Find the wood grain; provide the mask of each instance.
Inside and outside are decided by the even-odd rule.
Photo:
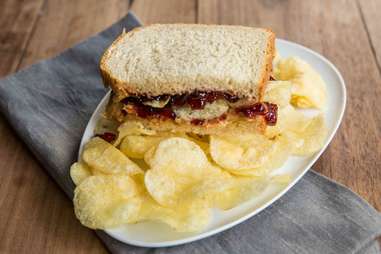
[[[16,71],[22,58],[28,40],[39,16],[39,10],[40,10],[44,0],[35,0],[24,3],[22,1],[8,0],[2,0],[0,3],[0,25],[1,29],[0,36],[0,77],[12,72]]]
[[[328,149],[313,167],[317,171],[349,187],[370,202],[376,209],[381,210],[381,147],[380,143],[381,133],[381,105],[379,101],[381,90],[381,80],[378,69],[361,15],[355,1],[338,0],[306,1],[291,0],[287,1],[276,0],[268,1],[230,1],[226,0],[218,1],[218,9],[215,0],[207,0],[198,6],[204,10],[198,12],[198,21],[205,23],[238,24],[265,27],[270,27],[276,32],[277,36],[294,41],[307,46],[322,54],[333,61],[342,73],[346,81],[348,92],[348,102],[345,117],[339,131]]]
[[[91,230],[84,228],[74,216],[72,204],[48,175],[44,171],[42,165],[38,164],[30,153],[16,136],[2,117],[0,123],[0,135],[5,138],[0,139],[0,146],[8,149],[0,149],[1,182],[0,189],[0,228],[4,229],[0,233],[0,253],[105,253],[106,249]],[[30,9],[33,5],[39,15],[35,24],[24,17],[22,21],[24,32],[33,30],[29,37],[23,40],[25,44],[19,43],[22,58],[17,60],[17,54],[13,54],[17,67],[24,67],[39,60],[53,56],[83,39],[100,31],[107,27],[127,13],[128,9],[128,2],[123,0],[101,1],[87,0],[71,1],[47,0],[43,5],[36,1],[29,1]],[[11,69],[0,69],[4,73],[15,70]],[[6,35],[2,34],[0,38],[12,39]],[[23,5],[20,1],[16,7],[20,9]],[[17,19],[12,16],[8,16],[10,20]],[[29,24],[35,29],[27,28]],[[7,63],[1,60],[2,65]],[[22,29],[17,30],[16,30],[21,33]]]
[[[106,28],[126,14],[128,10],[128,1],[122,0],[110,0],[106,1],[100,0],[85,0],[77,1],[73,0],[67,1],[63,5],[61,0],[47,0],[41,11],[41,16],[37,24],[34,32],[26,49],[25,55],[21,62],[20,67],[24,67],[33,63],[38,60],[51,57],[59,53],[65,49],[72,46],[82,40]]]
[[[279,36],[303,44],[321,53],[334,62],[343,74],[348,88],[348,106],[343,124],[331,145],[314,167],[317,171],[346,185],[366,199],[379,210],[381,210],[381,105],[378,101],[381,94],[380,62],[381,58],[381,30],[377,12],[381,4],[378,0],[331,0],[311,1],[285,0],[134,0],[131,8],[144,23],[203,23],[234,24],[271,27]],[[67,199],[14,133],[4,119],[0,116],[0,217],[0,253],[106,253],[105,249],[93,232],[81,226],[74,216],[71,201]],[[0,8],[0,77],[37,61],[54,55],[110,25],[126,13],[128,8],[128,1],[124,0],[70,0],[66,1],[54,0],[1,0]]]
[[[379,72],[381,72],[381,21],[379,17],[379,12],[381,9],[381,1],[377,0],[357,0],[359,10],[371,45],[378,67]]]
[[[0,253],[86,253],[90,251],[93,253],[105,253],[104,248],[91,231],[83,227],[78,223],[73,214],[72,204],[54,182],[44,171],[25,147],[7,125],[2,125],[0,132],[2,137],[0,146],[8,149],[0,149],[0,166],[1,170],[0,201],[0,229]]]
[[[197,13],[196,13],[197,1],[193,0],[167,0],[163,1],[151,0],[135,0],[132,5],[131,9],[139,18],[142,22],[146,25],[153,23],[195,23],[196,19]]]

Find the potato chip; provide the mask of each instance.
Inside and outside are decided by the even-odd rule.
[[[309,108],[313,107],[313,106],[310,101],[306,96],[294,95],[292,95],[291,98],[290,103],[296,107],[301,108]]]
[[[153,147],[149,149],[144,155],[144,161],[148,166],[152,165],[152,161],[157,147]]]
[[[146,162],[152,167],[157,169],[162,168],[169,168],[173,169],[178,173],[193,174],[198,175],[202,173],[203,169],[209,165],[209,163],[205,154],[201,148],[195,143],[186,139],[182,138],[175,137],[173,138],[169,138],[164,140],[159,143],[151,160]]]
[[[226,169],[233,169],[240,168],[240,160],[242,157],[244,152],[244,148],[236,144],[231,143],[228,141],[223,139],[216,136],[211,136],[210,147],[211,155],[214,161],[220,166]]]
[[[270,174],[270,169],[262,166],[260,167],[251,169],[239,170],[229,169],[228,171],[232,174],[236,176],[240,176],[255,177],[264,177]]]
[[[284,113],[284,122],[282,123],[287,131],[300,132],[304,131],[309,123],[310,122],[310,118],[305,115],[304,114],[304,113],[298,110],[297,110],[291,106],[288,106]]]
[[[214,202],[213,206],[225,210],[230,209],[256,196],[265,191],[268,185],[268,181],[267,178],[238,177],[234,177],[232,185],[222,193],[218,189],[214,191]],[[220,182],[221,186],[224,186],[224,182]]]
[[[127,156],[131,158],[135,158],[140,159],[144,158],[144,154],[152,147],[154,147],[158,145],[160,141],[164,139],[164,137],[158,136],[152,136],[134,135],[130,135],[124,137],[120,145],[120,150]]]
[[[264,101],[276,104],[278,107],[280,109],[289,105],[290,104],[291,96],[291,92],[292,86],[291,82],[287,81],[271,81],[266,85],[266,89],[264,95]]]
[[[290,155],[292,151],[290,140],[286,136],[280,135],[272,138],[273,145],[273,149],[267,154],[265,154],[265,158],[263,164],[259,167],[247,169],[228,169],[229,172],[235,175],[241,176],[260,177],[265,177],[274,169],[281,167],[286,161]]]
[[[207,143],[209,142],[209,136],[207,135],[203,135],[192,133],[187,133],[186,136],[186,138],[190,138],[192,140],[197,140],[198,142]]]
[[[215,175],[211,177],[209,176],[204,179],[197,184],[193,185],[186,193],[185,195],[189,197],[193,197],[196,199],[204,200],[208,205],[209,207],[213,207],[225,210],[233,207],[235,203],[235,199],[238,199],[237,195],[234,193],[236,185],[235,178],[229,174],[226,173],[224,174]]]
[[[310,155],[316,152],[321,149],[324,144],[328,131],[325,125],[323,115],[319,115],[313,118],[312,118],[307,127],[302,131],[294,132],[295,136],[303,141],[301,145],[295,146],[295,147],[292,153],[295,155],[303,156]]]
[[[184,198],[178,205],[174,210],[175,210],[177,221],[177,223],[171,226],[177,231],[180,232],[196,232],[205,229],[211,220],[211,213],[209,209],[206,205],[204,201],[200,200],[189,200],[189,198]]]
[[[210,136],[210,149],[213,160],[220,166],[227,170],[235,170],[233,171],[251,169],[261,167],[269,159],[269,155],[276,149],[276,141],[268,138],[263,135],[252,133],[236,133],[232,134],[230,133],[225,135],[215,136]]]
[[[142,202],[143,199],[138,195],[131,198],[130,198],[126,201],[119,203],[118,203],[112,208],[111,215],[111,220],[107,221],[110,226],[107,226],[107,228],[121,226],[119,225],[136,223],[140,221],[140,217],[139,215]]]
[[[324,82],[322,78],[309,64],[298,58],[294,57],[291,57],[278,61],[274,69],[274,74],[276,79],[289,81],[293,84],[292,91],[292,97],[291,102],[294,106],[302,108],[323,108],[326,103],[326,87]]]
[[[133,162],[120,151],[112,145],[100,138],[96,137],[90,140],[85,146],[84,151],[82,155],[83,160],[94,170],[100,171],[105,174],[117,174],[124,173],[130,175],[142,173],[142,170]]]
[[[140,220],[149,220],[160,221],[167,224],[175,230],[179,232],[196,232],[204,229],[209,223],[211,219],[211,215],[210,211],[205,202],[199,199],[194,199],[191,197],[185,197],[174,207],[165,207],[158,205],[151,197],[147,196],[142,203],[140,214]]]
[[[81,184],[77,186],[74,192],[74,201],[75,214],[82,224],[90,228],[97,229],[104,229],[136,221],[141,203],[138,195],[139,195],[135,182],[127,175],[91,176],[85,179]]]
[[[96,125],[94,129],[94,133],[98,134],[102,134],[106,132],[117,133],[117,129],[119,125],[119,124],[117,121],[106,118],[108,117],[102,116],[101,116]]]
[[[309,123],[310,119],[304,115],[301,111],[296,110],[293,106],[289,105],[280,109],[278,112],[278,117],[277,124],[274,126],[267,126],[265,135],[271,138],[283,133],[287,131],[303,131]]]
[[[177,196],[176,196],[181,189],[182,186],[179,186],[174,178],[169,173],[162,170],[157,170],[153,169],[149,170],[145,173],[145,185],[148,191],[155,200],[160,204],[166,206],[171,206],[177,203]]]
[[[71,178],[75,185],[79,185],[83,180],[90,176],[91,176],[91,170],[85,163],[81,162],[77,162],[73,164],[72,165],[70,168],[70,174]]]
[[[289,149],[290,143],[290,141],[287,136],[281,135],[278,136],[274,138],[273,139],[274,144],[274,148],[272,151],[268,156],[268,158],[262,167],[269,170],[277,169],[283,165],[291,154],[291,149]]]
[[[182,197],[183,192],[188,188],[199,181],[202,177],[201,174],[198,178],[193,174],[180,174],[173,169],[151,169],[146,172],[144,181],[146,188],[149,193],[160,205],[169,207],[174,206],[178,204]]]
[[[197,175],[191,172],[181,171],[172,168],[154,169],[148,170],[145,175],[145,184],[146,188],[149,193],[155,200],[157,202],[163,206],[172,207],[177,205],[184,197],[186,191],[193,186],[198,184],[206,178],[212,178],[221,177],[222,175],[227,173],[221,171],[219,168],[210,165],[207,167],[203,168],[203,172],[201,172]]]
[[[125,137],[129,135],[157,135],[156,131],[150,129],[143,125],[141,122],[137,121],[130,120],[121,124],[118,128],[118,136],[116,141],[114,142],[114,146],[118,146],[123,139]]]
[[[172,137],[180,137],[187,138],[188,136],[184,133],[161,132],[157,132],[157,135],[128,135],[124,137],[120,145],[120,150],[129,157],[132,158],[143,159],[146,152],[152,147],[156,146],[163,140]]]
[[[190,134],[187,134],[186,138],[196,143],[204,152],[207,156],[210,154],[209,147],[209,136],[207,135],[201,135],[189,133]]]
[[[143,160],[145,159],[137,159],[131,158],[131,159],[135,164],[139,166],[139,168],[143,170],[144,171],[148,170],[150,168],[148,164]]]
[[[279,52],[276,48],[275,51],[273,62],[273,66],[276,66],[281,59],[282,59],[280,54],[279,53]]]
[[[186,139],[176,137],[167,139],[160,142],[153,155],[149,155],[149,159],[146,158],[152,169],[148,170],[145,175],[145,184],[148,191],[153,198],[160,204],[164,206],[173,206],[178,203],[181,193],[192,184],[200,180],[204,175],[208,173],[210,165],[205,154],[197,144]]]
[[[243,202],[247,200],[265,190],[268,184],[267,177],[262,178],[242,177],[235,177],[228,174],[219,174],[212,177],[205,178],[199,184],[195,185],[188,191],[188,195],[203,200],[207,202],[209,207],[215,207],[224,210],[230,209]]]

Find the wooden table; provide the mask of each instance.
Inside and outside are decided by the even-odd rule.
[[[278,37],[297,42],[313,49],[330,59],[340,70],[344,76],[348,91],[348,104],[344,120],[339,131],[330,146],[313,168],[317,171],[347,186],[364,198],[377,209],[381,210],[381,28],[380,13],[381,1],[377,0],[240,0],[137,0],[128,2],[127,0],[0,0],[0,76],[5,76],[40,60],[51,57],[91,35],[109,26],[132,9],[144,23],[172,23],[170,22],[233,24],[270,27],[276,32]],[[0,117],[0,253],[105,253],[106,249],[91,230],[82,227],[73,214],[72,204],[35,159],[2,116]]]

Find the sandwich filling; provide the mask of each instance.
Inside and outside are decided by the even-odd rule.
[[[151,97],[132,95],[128,96],[119,101],[114,97],[110,106],[109,114],[118,121],[122,121],[126,115],[134,115],[143,118],[153,118],[165,120],[185,121],[195,125],[202,125],[209,122],[219,122],[225,120],[228,114],[232,114],[250,119],[260,116],[264,117],[265,121],[268,125],[275,125],[277,121],[277,105],[266,102],[254,102],[248,98],[241,98],[232,94],[233,93],[210,91],[212,92],[198,91],[191,93],[175,95],[162,95]]]

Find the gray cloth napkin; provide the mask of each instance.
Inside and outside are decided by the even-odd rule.
[[[96,232],[112,253],[317,253],[381,253],[375,238],[381,234],[381,215],[362,199],[346,188],[311,171],[284,196],[267,209],[245,222],[220,234],[195,242],[175,247],[153,249],[130,246],[113,239],[101,231]],[[131,13],[108,29],[49,60],[38,63],[0,81],[0,110],[7,118],[20,137],[68,196],[72,199],[74,186],[69,176],[69,167],[76,160],[80,139],[92,112],[106,92],[98,70],[98,65],[101,54],[123,29],[130,30],[139,25],[139,21]]]

